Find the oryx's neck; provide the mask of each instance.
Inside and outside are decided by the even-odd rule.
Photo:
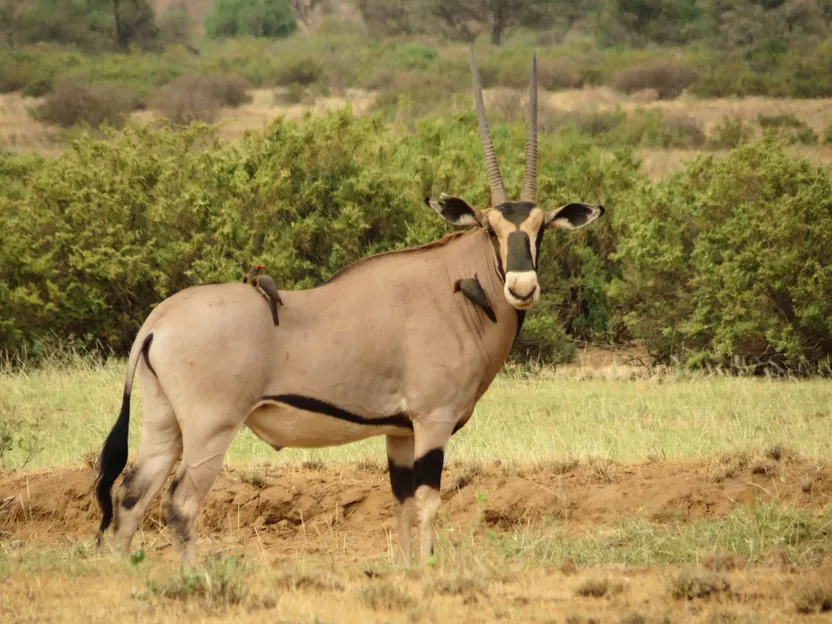
[[[458,279],[476,277],[485,292],[497,318],[496,324],[490,321],[482,311],[460,294],[456,295],[455,302],[459,307],[459,314],[465,319],[472,333],[477,339],[481,340],[491,364],[498,371],[507,357],[517,333],[519,321],[517,311],[506,301],[503,291],[503,284],[498,273],[496,252],[489,236],[484,230],[476,229],[452,241],[443,250],[443,259],[451,285]]]

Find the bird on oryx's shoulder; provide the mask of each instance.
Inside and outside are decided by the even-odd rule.
[[[453,288],[454,293],[460,292],[473,303],[483,309],[486,315],[493,323],[497,323],[496,316],[485,292],[480,283],[476,274],[471,278],[459,279],[454,283]]]
[[[266,265],[260,264],[251,267],[243,279],[243,283],[249,283],[268,299],[269,304],[273,320],[275,326],[279,326],[277,308],[278,304],[283,305],[274,281],[269,275],[260,275],[260,271],[264,270]]]

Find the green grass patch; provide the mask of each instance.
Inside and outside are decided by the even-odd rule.
[[[641,566],[674,565],[696,565],[709,556],[727,554],[740,556],[748,565],[763,565],[774,552],[798,566],[817,566],[827,560],[832,552],[832,525],[828,513],[820,515],[770,502],[748,507],[739,507],[722,517],[687,523],[658,523],[634,517],[625,519],[614,525],[594,526],[576,534],[574,527],[552,522],[537,527],[491,537],[491,541],[506,559],[561,567],[568,560],[581,567],[593,567],[609,565]]]
[[[478,405],[470,423],[452,438],[447,454],[454,461],[496,460],[525,462],[552,459],[591,457],[630,461],[650,456],[693,457],[765,448],[781,441],[803,457],[828,456],[832,450],[832,384],[825,380],[775,381],[751,378],[695,376],[675,382],[633,381],[517,379],[501,374]],[[0,458],[4,467],[18,468],[32,451],[32,439],[36,442],[34,456],[28,458],[29,469],[74,464],[89,460],[100,448],[119,411],[125,371],[124,360],[111,360],[104,364],[81,356],[67,362],[53,362],[36,369],[10,370],[0,373],[0,423],[17,423],[14,435],[23,437]],[[268,460],[273,463],[312,461],[354,461],[384,458],[384,440],[380,437],[339,447],[319,449],[286,449],[277,453],[244,428],[231,445],[227,461],[239,463]],[[142,409],[139,389],[133,396],[129,446],[133,453],[139,446]]]

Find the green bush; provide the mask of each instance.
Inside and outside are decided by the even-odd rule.
[[[832,255],[832,182],[828,173],[803,159],[788,156],[781,145],[767,140],[739,147],[724,158],[700,157],[681,172],[652,188],[645,187],[617,209],[613,218],[621,239],[613,256],[620,264],[621,277],[607,291],[619,316],[634,337],[644,342],[661,359],[676,355],[689,365],[730,364],[734,357],[762,365],[799,367],[828,358],[832,351]]]
[[[427,117],[410,130],[340,111],[320,117],[307,117],[301,126],[277,119],[262,133],[249,133],[239,144],[212,143],[209,128],[194,124],[179,132],[131,127],[102,140],[80,137],[70,152],[52,160],[22,161],[20,157],[0,156],[0,180],[15,180],[14,185],[0,185],[0,228],[8,235],[0,239],[0,297],[4,310],[0,324],[0,348],[19,350],[54,332],[65,339],[73,336],[93,347],[97,342],[124,354],[146,313],[161,299],[195,282],[237,280],[254,258],[266,264],[282,288],[313,287],[350,262],[379,251],[433,240],[451,229],[422,204],[424,196],[445,190],[460,194],[476,205],[485,206],[487,193],[475,117],[470,111],[445,120]],[[637,162],[601,156],[587,138],[541,136],[541,201],[546,206],[580,197],[592,201],[616,199],[640,177]],[[546,244],[544,266],[547,306],[542,306],[540,316],[557,314],[564,296],[582,311],[568,325],[582,328],[582,338],[603,327],[603,311],[582,302],[579,285],[598,265],[605,271],[604,253],[595,247],[601,230],[581,233],[559,252],[567,239],[552,235]],[[493,127],[499,153],[522,155],[525,138],[524,125]],[[502,168],[507,181],[516,190],[522,175],[522,158],[506,158]],[[561,352],[536,346],[535,354]]]
[[[759,114],[758,121],[763,130],[764,134],[769,135],[776,139],[785,141],[792,144],[810,145],[814,145],[818,143],[818,137],[811,128],[806,123],[792,115],[788,114],[768,115]]]
[[[240,37],[245,36],[275,38],[282,38],[291,35],[296,29],[296,18],[287,0],[216,0],[212,11],[205,19],[205,30],[209,37],[218,38]]]
[[[727,116],[723,116],[723,118],[714,130],[712,135],[708,141],[708,147],[712,149],[734,148],[753,139],[753,129],[745,122],[740,118],[731,118]]]
[[[131,127],[98,140],[81,135],[70,152],[51,160],[0,154],[0,349],[25,350],[54,334],[125,353],[146,313],[163,298],[193,283],[238,280],[251,261],[263,261],[282,288],[314,287],[346,264],[375,252],[436,239],[451,228],[422,205],[424,196],[447,191],[486,208],[488,193],[474,113],[465,111],[386,125],[379,116],[356,118],[347,110],[306,117],[299,126],[281,119],[233,144],[214,141],[211,128],[196,123],[178,132]],[[660,360],[675,357],[692,366],[747,362],[808,370],[832,354],[832,182],[827,172],[787,153],[784,144],[767,140],[740,146],[724,158],[700,158],[662,183],[651,185],[639,170],[639,163],[627,146],[600,149],[619,126],[593,137],[566,125],[540,137],[540,206],[549,209],[577,199],[606,204],[609,213],[592,227],[575,232],[550,232],[543,242],[540,276],[542,294],[512,357],[550,362],[569,357],[570,340],[641,340]],[[492,124],[492,133],[509,195],[516,196],[523,175],[524,122]]]

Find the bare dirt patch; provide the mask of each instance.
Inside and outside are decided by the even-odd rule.
[[[822,621],[825,601],[805,599],[812,588],[828,586],[832,567],[785,565],[776,559],[748,567],[741,558],[722,554],[701,561],[703,567],[577,566],[571,561],[556,565],[513,559],[495,545],[510,535],[523,537],[530,525],[554,523],[603,536],[619,523],[634,520],[684,525],[722,517],[750,504],[770,502],[822,514],[832,501],[832,466],[782,453],[759,453],[778,467],[773,473],[754,472],[745,456],[685,461],[662,461],[625,464],[595,461],[551,462],[525,466],[452,462],[445,473],[440,535],[449,554],[436,567],[404,569],[394,564],[393,504],[384,468],[374,463],[228,467],[219,478],[203,508],[198,525],[202,558],[209,562],[240,556],[248,563],[233,566],[231,576],[180,576],[157,500],[134,543],[149,559],[132,565],[91,548],[99,515],[91,491],[95,472],[87,468],[0,474],[0,616],[15,621],[46,621],[136,619],[144,621],[350,622],[489,621],[652,622]],[[703,591],[701,579],[719,578],[714,591]]]
[[[595,461],[542,463],[526,467],[491,464],[450,464],[443,477],[443,521],[452,526],[482,525],[507,529],[546,518],[575,524],[608,523],[634,516],[653,521],[687,522],[724,515],[738,506],[771,501],[819,511],[832,502],[832,466],[804,459],[770,460],[777,469],[758,471],[745,455],[712,460],[662,461],[629,464]],[[247,530],[271,541],[297,542],[298,534],[325,533],[336,524],[356,555],[377,552],[386,545],[385,534],[394,529],[393,503],[385,470],[373,465],[334,464],[309,466],[228,467],[216,482],[200,513],[199,532],[217,534]],[[8,501],[0,509],[0,530],[8,533],[81,537],[94,535],[99,513],[91,491],[95,473],[87,467],[30,473],[0,475],[0,501]],[[159,530],[164,524],[158,499],[146,516],[144,530]]]

